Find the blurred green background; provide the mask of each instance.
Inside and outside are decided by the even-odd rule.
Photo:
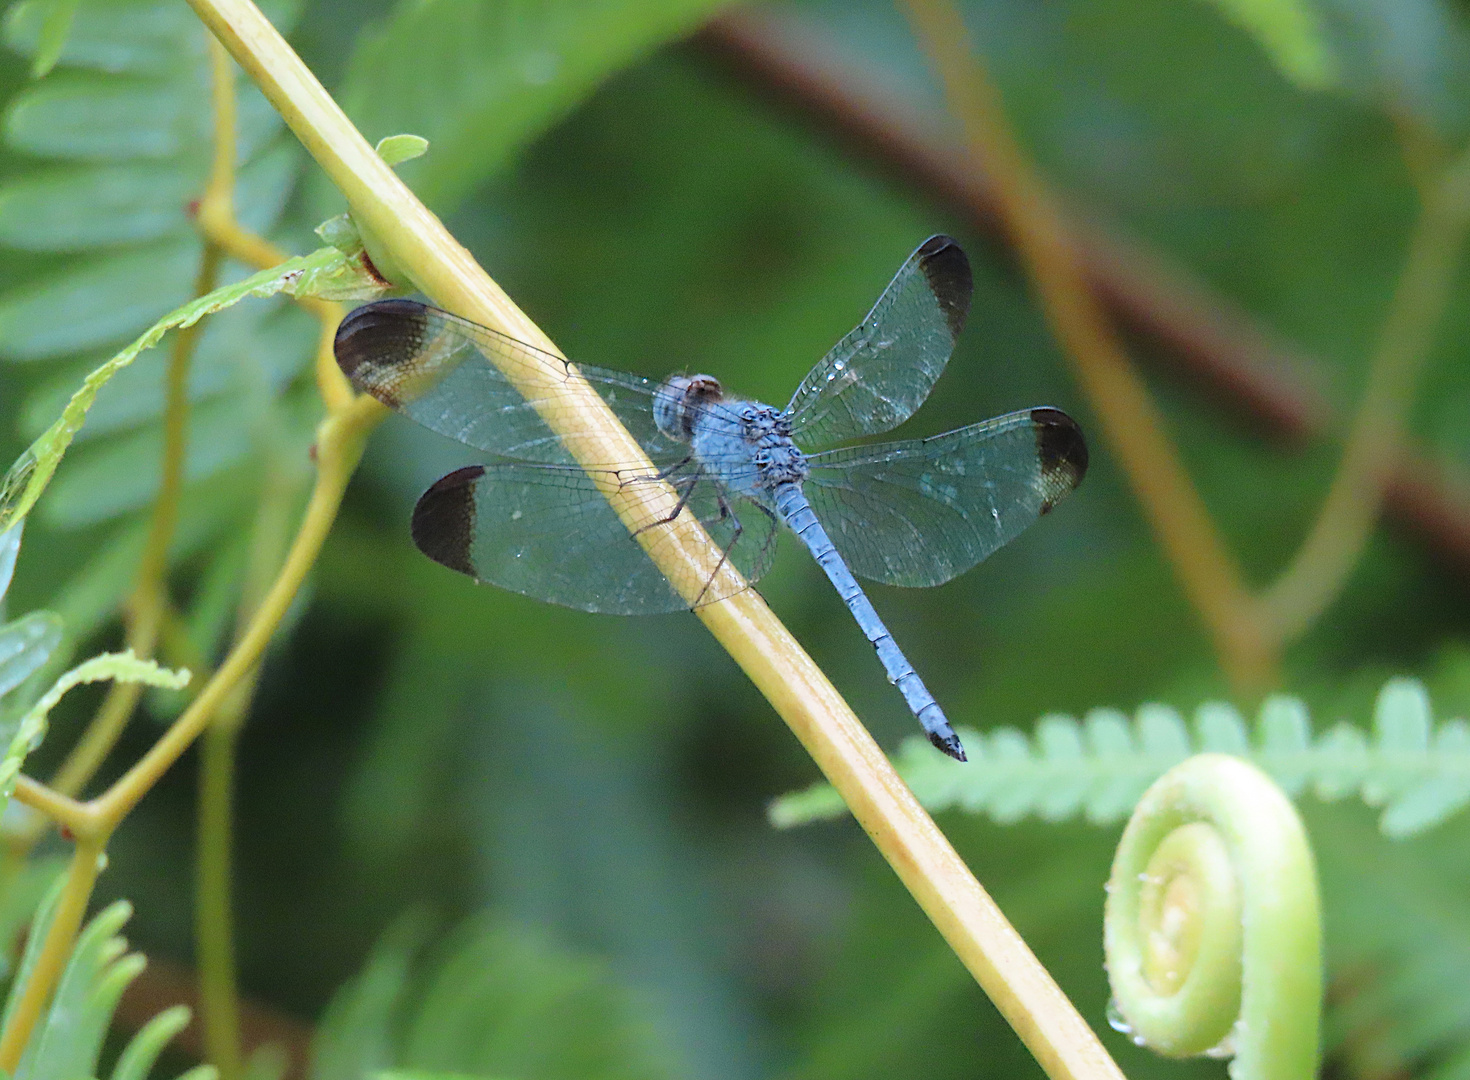
[[[609,1052],[574,1074],[842,1078],[1038,1075],[1036,1066],[852,822],[776,833],[763,816],[772,797],[816,780],[816,769],[762,698],[690,615],[622,619],[573,613],[472,583],[420,557],[408,538],[407,513],[424,486],[474,455],[393,417],[378,432],[289,632],[273,647],[240,751],[237,892],[242,988],[251,999],[312,1022],[404,911],[425,912],[430,935],[484,910],[548,952],[585,956],[624,1000],[639,1052]],[[270,10],[370,140],[408,130],[430,138],[429,154],[401,171],[496,279],[572,358],[642,372],[709,371],[743,394],[782,403],[810,365],[859,319],[909,251],[934,231],[957,236],[975,265],[976,303],[950,368],[906,433],[929,434],[1013,409],[1049,403],[1096,427],[1010,251],[966,216],[725,62],[696,30],[713,4],[308,0]],[[1209,4],[1184,0],[975,0],[964,10],[1029,151],[1072,205],[1158,247],[1318,360],[1321,393],[1347,414],[1401,267],[1416,198],[1399,140],[1407,123],[1454,147],[1470,132],[1466,9],[1448,0],[1323,0],[1344,85],[1317,95],[1293,87],[1251,37]],[[28,84],[22,18],[13,15],[0,86],[10,101],[0,179],[44,188],[39,203],[0,201],[0,439],[17,454],[89,366],[187,295],[197,251],[182,207],[208,156],[201,32],[180,3],[86,2],[60,69]],[[873,601],[955,724],[1028,728],[1044,712],[1228,697],[1208,641],[1099,438],[1086,484],[1054,514],[960,581],[926,592],[872,587]],[[1387,842],[1361,804],[1303,805],[1322,867],[1329,965],[1329,1075],[1470,1075],[1470,824],[1463,816],[1414,841]],[[186,605],[231,592],[264,459],[301,470],[315,408],[304,371],[313,329],[296,311],[262,304],[218,320],[193,430],[191,506],[176,581]],[[1381,528],[1340,600],[1287,658],[1285,687],[1311,703],[1316,722],[1367,722],[1374,691],[1393,672],[1425,677],[1441,716],[1470,708],[1465,572],[1401,529]],[[56,606],[86,648],[114,645],[128,561],[109,566],[156,484],[158,356],[129,387],[99,401],[95,431],[65,462],[28,535],[10,607]],[[1222,1062],[1162,1062],[1107,1029],[1099,920],[1115,828],[992,823],[949,812],[939,823],[1131,1076],[1222,1075]],[[1299,448],[1269,438],[1142,338],[1133,343],[1188,465],[1253,582],[1279,570],[1312,520],[1337,462],[1332,439]],[[195,761],[190,755],[118,833],[101,893],[136,902],[131,938],[149,954],[190,964]],[[911,733],[912,721],[819,569],[789,541],[760,590],[887,749]],[[944,124],[942,105],[901,15],[879,0],[833,0],[781,8],[882,92]],[[242,110],[245,217],[294,252],[318,246],[309,229],[342,205],[264,109]],[[1412,421],[1416,439],[1452,467],[1470,455],[1469,302],[1457,287]],[[65,178],[102,167],[133,169],[134,203],[85,213],[45,195]],[[35,761],[44,775],[98,699],[76,695]],[[570,1044],[607,1037],[593,1009],[568,1011],[556,1033]],[[118,771],[161,730],[144,714],[112,758]]]

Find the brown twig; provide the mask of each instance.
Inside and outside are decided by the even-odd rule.
[[[1098,297],[1124,326],[1164,347],[1162,358],[1209,389],[1221,402],[1276,437],[1295,442],[1321,438],[1340,428],[1321,390],[1326,381],[1323,365],[1260,324],[1256,318],[1155,248],[1087,221],[1074,207],[1062,206],[1068,241]],[[844,57],[829,35],[799,16],[748,7],[732,10],[709,23],[695,39],[699,47],[754,86],[838,134],[853,148],[959,212],[980,232],[1002,236],[993,185],[984,170],[973,167],[958,149],[958,138],[932,115],[902,101]],[[1385,513],[1418,537],[1434,554],[1462,575],[1470,575],[1470,479],[1422,452],[1410,451],[1392,469],[1385,500]]]
[[[1331,417],[1321,389],[1321,368],[1240,308],[1149,247],[1086,219],[1075,207],[1062,206],[1068,246],[1100,299],[1125,326],[1164,345],[1177,363],[1275,435],[1295,439],[1321,433]],[[837,132],[851,148],[901,176],[904,182],[959,210],[978,231],[1007,242],[993,178],[985,169],[972,167],[954,134],[933,115],[899,100],[842,56],[829,34],[796,15],[748,7],[734,9],[707,24],[696,39],[705,52],[781,103]]]
[[[1221,667],[1237,692],[1248,697],[1273,687],[1279,655],[1264,636],[1249,587],[1184,467],[1162,417],[1083,272],[1056,201],[1017,144],[997,91],[973,47],[957,8],[946,0],[906,0],[904,6],[915,34],[942,82],[951,112],[961,120],[966,142],[960,158],[991,175],[1006,230],[1015,246],[1049,322],[1091,404],[1106,443],[1119,463],[1159,544],[1214,644]]]

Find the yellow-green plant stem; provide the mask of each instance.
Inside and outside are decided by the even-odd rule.
[[[854,714],[753,589],[699,609],[697,614],[793,729],[926,912],[1050,1074],[1054,1078],[1116,1077],[1120,1074],[1096,1038],[912,796]],[[347,199],[359,226],[373,234],[416,286],[450,310],[553,352],[553,344],[512,302],[381,160],[261,13],[246,0],[191,0],[191,5],[220,38]],[[598,480],[623,520],[648,520],[674,505],[673,493],[657,483],[618,485],[606,479],[605,462],[641,462],[642,451],[590,387],[575,378],[538,383],[535,371],[506,369],[507,378],[534,398],[555,403],[543,415],[574,457]],[[688,515],[644,536],[660,541],[649,553],[677,589],[692,590],[715,568],[714,546]]]
[[[32,974],[4,1032],[0,1036],[0,1066],[9,1076],[14,1074],[31,1033],[42,1014],[56,980],[65,966],[74,941],[83,921],[105,847],[105,838],[79,836],[54,916]],[[53,973],[47,978],[40,977],[42,972]]]
[[[1110,984],[1116,1006],[1137,1040],[1167,1055],[1192,1056],[1217,1048],[1233,1055],[1232,1080],[1310,1080],[1316,1073],[1322,997],[1320,905],[1313,857],[1303,827],[1290,800],[1264,773],[1240,758],[1204,753],[1179,764],[1154,783],[1140,800],[1120,840],[1109,884],[1104,936]]]
[[[159,490],[153,508],[149,531],[128,608],[126,644],[142,659],[153,656],[167,603],[167,559],[178,519],[187,447],[189,371],[202,323],[177,332],[172,342],[166,376],[163,448]],[[78,795],[112,750],[139,702],[143,687],[136,683],[113,683],[84,734],[60,766],[50,786],[66,795]],[[221,254],[213,244],[205,243],[193,295],[202,296],[216,288]]]
[[[237,1080],[243,1070],[236,962],[233,944],[232,845],[234,778],[239,725],[229,713],[242,717],[247,709],[230,703],[202,737],[200,762],[201,782],[198,798],[198,832],[196,862],[195,934],[199,976],[201,1013],[206,1060],[218,1070],[220,1080]],[[251,686],[243,685],[235,697],[243,703]]]
[[[177,521],[187,447],[189,365],[203,324],[196,324],[177,333],[172,341],[167,376],[161,480],[135,588],[129,603],[127,644],[141,659],[153,656],[168,600],[166,582],[168,555]],[[236,110],[232,69],[225,51],[212,36],[209,41],[214,139],[210,175],[199,205],[199,220],[232,217],[234,181]],[[95,717],[53,779],[51,787],[66,794],[77,795],[96,772],[115,745],[141,698],[143,687],[135,683],[113,683]],[[215,289],[218,280],[222,249],[206,236],[194,296],[201,296]]]
[[[240,226],[234,214],[234,174],[236,105],[232,60],[217,37],[209,35],[216,140],[211,182],[198,210],[198,225],[205,237],[228,255],[258,270],[278,265],[286,259],[286,254],[262,237]],[[343,407],[350,402],[354,392],[336,365],[332,349],[333,337],[342,313],[338,303],[304,296],[297,302],[321,320],[322,332],[315,357],[315,372],[322,399],[329,410]]]
[[[1320,512],[1295,557],[1262,598],[1263,615],[1275,637],[1284,644],[1300,636],[1337,597],[1359,559],[1378,520],[1389,474],[1404,445],[1404,428],[1418,382],[1443,315],[1470,230],[1470,151],[1466,151],[1421,186],[1423,204],[1409,243],[1408,254],[1370,366],[1368,380],[1336,474]]]
[[[90,807],[24,774],[19,774],[14,794],[17,801],[43,814],[48,818],[75,832],[88,830],[93,825]],[[29,852],[33,839],[28,835],[18,844],[11,845],[15,853]]]
[[[218,1069],[221,1080],[236,1080],[242,1074],[243,1058],[235,951],[233,943],[232,862],[234,781],[239,735],[253,698],[259,670],[258,665],[222,704],[202,739],[196,858],[195,933],[200,982],[201,1016],[207,1060]],[[286,468],[268,468],[250,551],[250,559],[238,608],[237,635],[244,633],[285,556],[297,490]]]
[[[44,812],[55,812],[73,830],[78,846],[63,897],[76,897],[77,918],[52,922],[39,959],[24,990],[21,1005],[0,1037],[0,1070],[13,1074],[40,1012],[62,972],[96,876],[95,862],[116,827],[203,731],[253,671],[319,553],[334,520],[349,479],[360,457],[367,435],[387,411],[372,398],[361,397],[327,416],[317,430],[317,476],[307,508],[284,565],[233,650],[193,701],[142,759],[100,796],[87,803],[76,803],[23,777],[16,790],[21,801]],[[90,864],[77,861],[84,850],[95,855]]]
[[[1190,600],[1211,635],[1224,672],[1239,692],[1258,693],[1275,683],[1277,658],[1260,631],[1253,601],[1240,571],[1191,481],[1146,388],[1090,288],[1070,247],[1058,207],[1016,142],[997,91],[970,40],[963,18],[952,0],[905,0],[904,5],[915,33],[941,79],[950,111],[963,127],[974,161],[994,181],[1005,222],[1056,333],[1150,524]]]
[[[157,743],[135,765],[92,805],[102,822],[119,823],[211,721],[217,709],[256,665],[314,562],[334,520],[345,488],[361,455],[368,432],[387,414],[385,408],[372,399],[360,397],[345,409],[329,415],[318,428],[317,453],[318,472],[307,509],[284,565],[240,640],[206,686]]]
[[[283,566],[268,590],[264,586],[284,547],[291,496],[269,480],[241,609],[241,623],[235,648],[161,740],[103,796],[83,804],[72,798],[96,772],[137,704],[140,687],[116,685],[59,775],[57,787],[47,787],[26,776],[18,777],[16,798],[71,829],[78,843],[59,909],[10,1025],[0,1035],[0,1068],[12,1074],[66,960],[96,879],[98,860],[116,826],[215,717],[221,734],[205,748],[205,776],[201,794],[200,915],[201,974],[206,1039],[211,1058],[227,1080],[241,1075],[239,1013],[231,932],[229,830],[235,736],[252,694],[258,661],[324,542],[369,430],[385,413],[374,400],[356,397],[331,358],[332,337],[341,312],[337,304],[308,298],[302,302],[323,322],[316,360],[317,379],[328,414],[318,429],[316,483],[301,526]],[[171,609],[166,590],[167,553],[177,518],[186,439],[188,363],[199,331],[198,325],[175,337],[168,376],[163,478],[129,614],[129,640],[140,655],[151,655]],[[265,267],[285,258],[273,246],[238,226],[233,215],[235,102],[229,56],[214,38],[210,41],[216,134],[214,165],[198,218],[206,240],[198,287],[200,296],[213,288],[222,253]],[[37,828],[22,843],[27,848],[41,833]]]

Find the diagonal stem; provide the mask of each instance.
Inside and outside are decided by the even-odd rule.
[[[792,728],[928,915],[1053,1078],[1114,1078],[1121,1075],[1094,1035],[911,794],[848,706],[753,589],[699,609],[697,614]],[[446,308],[541,348],[555,348],[379,158],[286,43],[249,0],[189,0],[198,14],[215,31],[346,197],[365,236],[371,232],[418,287]],[[549,404],[543,416],[578,461],[595,473],[601,463],[639,461],[643,453],[592,389],[574,378],[537,384],[533,372],[506,370],[507,379]],[[675,585],[705,581],[718,551],[693,521],[665,525],[648,554]],[[604,492],[624,520],[655,520],[671,507],[676,496],[663,484],[612,485]]]

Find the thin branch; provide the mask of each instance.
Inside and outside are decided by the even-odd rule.
[[[71,830],[83,832],[87,831],[95,825],[90,807],[22,773],[17,779],[14,797],[18,802],[44,814],[55,822]],[[28,843],[22,847],[29,849]]]
[[[286,561],[238,644],[199,694],[154,746],[105,793],[92,802],[104,824],[114,828],[212,721],[218,709],[254,669],[319,553],[336,515],[345,487],[360,457],[367,434],[387,411],[372,398],[360,397],[347,409],[328,415],[318,430],[317,450],[318,472],[309,504]]]
[[[57,914],[11,1021],[0,1037],[0,1069],[12,1074],[69,955],[95,881],[103,851],[117,825],[207,726],[218,717],[233,731],[242,720],[260,658],[321,549],[367,436],[386,410],[370,397],[357,398],[333,363],[333,377],[323,377],[320,353],[328,348],[340,313],[336,304],[308,301],[323,322],[317,368],[328,415],[318,427],[316,485],[288,557],[268,591],[255,582],[242,600],[242,624],[236,646],[164,736],[105,794],[83,805],[67,797],[86,783],[112,748],[139,697],[109,697],[61,772],[62,787],[53,790],[21,776],[16,795],[70,825],[78,841]],[[199,329],[197,325],[176,335],[169,374],[163,480],[130,611],[129,639],[140,655],[151,655],[171,608],[166,590],[167,559],[182,483],[187,413],[188,363]],[[211,39],[216,130],[214,169],[199,212],[206,248],[198,286],[200,295],[212,288],[223,249],[210,235],[223,235],[232,250],[278,262],[276,250],[238,227],[233,216],[234,160],[234,79],[226,52]],[[229,930],[227,846],[225,860],[206,858],[204,873],[225,901],[207,912],[208,944],[217,946],[223,932],[223,954],[215,947],[206,1003],[206,1028],[212,1055],[230,1077],[240,1074],[239,1022]],[[252,560],[257,578],[269,573],[261,559],[277,560],[279,545],[272,539],[269,553]],[[269,517],[278,531],[284,528],[284,502],[274,499]],[[41,835],[37,828],[26,839],[27,846]]]
[[[1320,389],[1326,381],[1321,365],[1260,324],[1254,316],[1148,245],[1093,220],[1082,208],[1053,195],[1052,204],[1064,224],[1064,240],[1102,304],[1127,328],[1166,347],[1172,368],[1201,383],[1274,437],[1297,440],[1322,434],[1330,427],[1330,409]],[[803,121],[819,123],[826,134],[835,133],[851,151],[869,158],[906,188],[917,188],[961,214],[975,230],[1008,244],[998,192],[987,162],[977,162],[931,111],[906,103],[835,46],[832,34],[817,27],[812,19],[779,9],[740,6],[722,13],[696,36],[701,47],[752,86],[791,108]]]
[[[195,936],[205,1059],[218,1069],[220,1080],[237,1080],[242,1071],[242,1045],[236,957],[233,944],[232,859],[233,802],[238,720],[243,717],[254,677],[247,679],[203,737],[200,759],[200,788],[198,794],[198,834],[196,842]]]
[[[1212,636],[1222,666],[1238,692],[1259,692],[1274,682],[1276,656],[1260,632],[1251,594],[1191,481],[1145,387],[1098,304],[1068,244],[1065,229],[1051,197],[1015,142],[996,92],[973,47],[959,12],[949,0],[908,0],[905,5],[918,38],[939,74],[952,112],[962,123],[974,158],[985,163],[991,175],[1007,225],[1058,336],[1149,521],[1189,597]]]
[[[1164,348],[1152,356],[1213,391],[1223,406],[1261,426],[1266,434],[1294,441],[1332,437],[1339,426],[1320,389],[1327,382],[1322,362],[1295,349],[1248,312],[1149,245],[1091,221],[1074,205],[1061,207],[1074,253],[1099,299],[1121,323]],[[928,111],[909,107],[843,54],[811,20],[783,11],[746,7],[724,12],[697,36],[702,49],[733,67],[747,83],[789,104],[804,120],[814,119],[909,186],[916,186],[953,208],[981,232],[998,235],[999,212],[994,186],[986,170],[956,149],[955,141]],[[1470,574],[1470,479],[1439,459],[1406,450],[1392,468],[1383,511],[1405,525],[1459,574]],[[1421,188],[1446,157],[1413,129],[1401,135]]]
[[[236,1080],[242,1073],[243,1048],[233,928],[232,875],[233,806],[236,756],[240,734],[260,673],[258,665],[223,703],[204,736],[200,762],[196,870],[195,927],[204,1038],[208,1051],[207,1060],[219,1069],[221,1080]],[[284,558],[291,538],[291,516],[297,490],[286,469],[272,466],[267,472],[250,549],[250,558],[237,613],[236,641],[246,632]]]
[[[62,903],[16,1011],[0,1038],[0,1070],[12,1074],[69,955],[97,874],[97,862],[116,827],[195,740],[250,677],[315,560],[335,518],[343,494],[371,429],[387,412],[376,400],[363,396],[344,409],[330,414],[318,428],[318,472],[313,494],[284,566],[234,649],[203,689],[146,755],[102,795],[85,805],[87,813],[75,821],[76,851],[64,886]],[[38,799],[39,785],[27,785],[27,798]]]
[[[729,600],[699,608],[699,617],[782,715],[844,798],[916,899],[1042,1063],[1055,1077],[1116,1077],[1120,1075],[1092,1033],[899,779],[849,707],[753,590],[744,590]],[[346,197],[358,222],[377,237],[416,285],[445,307],[542,348],[553,348],[549,340],[510,300],[386,166],[257,9],[245,0],[191,0],[191,5],[222,40]],[[639,462],[644,454],[593,390],[578,379],[536,382],[536,373],[508,368],[505,376],[529,397],[550,403],[542,416],[576,459],[595,474],[604,462]],[[648,552],[670,581],[693,592],[715,567],[715,549],[696,522],[682,519],[642,535],[660,541]],[[674,506],[673,492],[653,483],[609,486],[604,493],[625,521]]]
[[[1425,185],[1423,204],[1369,371],[1368,380],[1336,474],[1321,511],[1295,557],[1263,596],[1264,612],[1273,633],[1285,644],[1299,637],[1341,592],[1370,538],[1404,446],[1407,415],[1453,286],[1470,225],[1470,150]]]
[[[152,658],[168,601],[167,586],[168,554],[176,526],[187,450],[188,384],[192,357],[203,325],[197,324],[174,335],[167,372],[161,479],[134,591],[128,606],[127,645],[141,658]],[[232,71],[225,51],[211,37],[210,48],[214,139],[211,171],[200,204],[200,219],[232,215],[236,148],[236,112]],[[110,753],[136,708],[144,687],[135,683],[113,683],[92,722],[53,778],[52,787],[71,796],[79,793]],[[222,250],[207,234],[193,296],[202,296],[216,288]]]
[[[160,487],[153,508],[148,535],[126,615],[127,627],[126,644],[143,660],[153,656],[168,599],[167,584],[168,553],[176,527],[183,484],[187,444],[189,370],[202,327],[200,323],[178,332],[172,341],[166,377],[166,395]],[[140,683],[113,683],[86,730],[58,769],[50,786],[67,795],[78,795],[112,751],[136,708],[144,689]],[[193,295],[203,296],[217,285],[220,255],[215,246],[206,242]]]

